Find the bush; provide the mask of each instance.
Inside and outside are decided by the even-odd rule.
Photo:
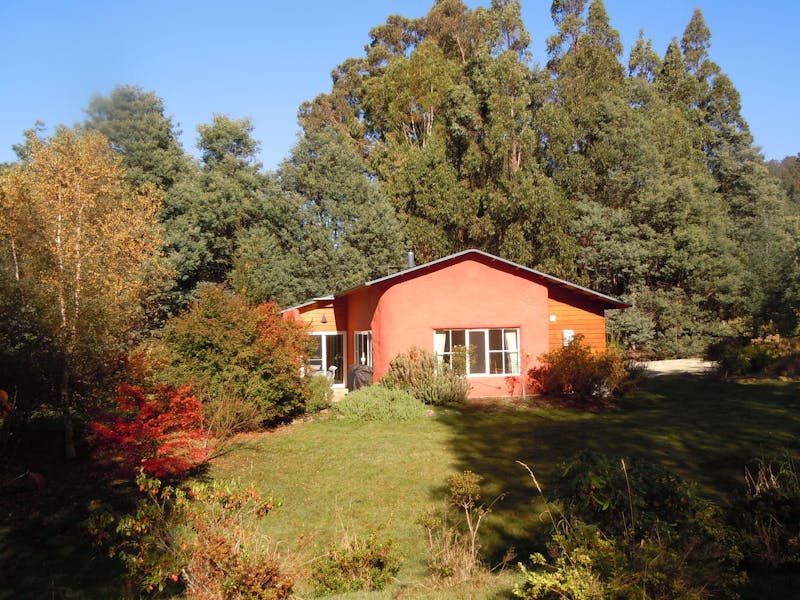
[[[404,391],[386,388],[381,385],[371,385],[349,393],[334,405],[336,410],[345,417],[360,421],[379,421],[386,422],[407,421],[422,418],[425,412],[425,406],[417,399]]]
[[[602,352],[595,351],[584,342],[582,335],[577,335],[569,345],[548,352],[539,357],[541,365],[530,370],[529,375],[534,391],[542,394],[563,396],[582,401],[608,398],[618,392],[629,377],[624,357],[613,348]]]
[[[308,354],[312,341],[299,324],[283,319],[276,304],[266,304],[256,307],[251,306],[241,297],[215,285],[208,285],[201,289],[198,300],[191,304],[187,312],[168,321],[160,338],[150,346],[150,358],[157,380],[173,385],[192,384],[192,388],[211,414],[222,411],[228,413],[225,419],[209,419],[210,423],[251,424],[252,412],[244,409],[243,418],[237,420],[229,407],[215,407],[214,403],[234,401],[234,406],[255,407],[259,424],[272,424],[286,419],[305,410],[308,391],[300,375],[303,358]],[[214,432],[220,436],[232,432],[223,430]]]
[[[96,453],[101,459],[112,462],[126,475],[133,476],[140,467],[148,474],[157,477],[181,475],[205,462],[209,455],[203,424],[202,406],[186,387],[176,389],[160,385],[155,391],[148,393],[140,387],[123,384],[118,387],[117,403],[118,409],[115,415],[104,415],[90,425]]]
[[[314,376],[308,376],[304,378],[307,389],[307,397],[305,409],[306,413],[317,413],[329,407],[333,398],[333,390],[329,378],[324,376],[316,375]]]
[[[379,541],[376,534],[372,532],[365,538],[347,535],[340,546],[331,546],[325,555],[317,564],[313,572],[313,576],[318,592],[325,594],[341,593],[362,590],[383,590],[398,573],[402,561],[391,540]]]
[[[746,489],[734,505],[732,513],[734,526],[743,533],[745,555],[750,562],[771,567],[789,565],[800,566],[800,474],[795,457],[787,451],[783,455],[770,459],[758,459],[746,469]]]
[[[413,347],[408,354],[400,354],[390,362],[389,372],[381,380],[381,384],[388,388],[406,391],[424,403],[432,405],[442,405],[466,402],[469,387],[465,376],[454,371],[448,364],[438,361],[434,355],[426,351]]]
[[[482,478],[469,470],[450,477],[448,481],[450,493],[443,512],[439,514],[432,512],[424,514],[419,521],[426,531],[430,557],[428,563],[429,572],[436,583],[450,586],[467,581],[483,568],[480,554],[479,531],[484,518],[491,510],[491,506],[480,502],[481,494],[480,482]]]
[[[146,595],[164,590],[173,595],[183,589],[188,597],[202,598],[275,600],[288,597],[292,589],[292,582],[284,573],[277,553],[266,546],[262,537],[254,532],[252,520],[265,516],[273,507],[271,499],[265,498],[251,486],[245,486],[232,482],[192,483],[186,487],[163,486],[161,481],[140,473],[137,482],[141,496],[132,512],[120,514],[107,507],[95,506],[89,521],[89,532],[98,544],[106,549],[110,556],[118,556],[126,568],[130,583]]]
[[[706,352],[707,359],[717,361],[719,373],[725,377],[761,374],[767,373],[771,375],[787,375],[791,376],[796,374],[795,368],[800,351],[800,338],[786,338],[776,334],[772,334],[761,337],[750,339],[743,337],[729,337],[723,338],[710,345]]]
[[[733,596],[736,586],[744,581],[744,575],[737,570],[742,557],[735,532],[724,523],[721,512],[711,503],[697,497],[694,486],[683,481],[676,475],[656,465],[636,460],[621,460],[597,453],[583,452],[565,465],[558,483],[558,499],[563,504],[564,518],[555,528],[548,548],[552,561],[543,569],[560,575],[555,581],[591,582],[595,574],[604,586],[604,597],[621,598],[696,598]],[[531,595],[539,576],[537,574],[521,591],[521,598],[556,597]]]

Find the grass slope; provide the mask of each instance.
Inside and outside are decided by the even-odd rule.
[[[484,477],[486,499],[505,493],[486,522],[484,543],[490,560],[495,563],[511,545],[524,560],[534,547],[531,542],[543,528],[531,482],[516,461],[523,461],[533,469],[546,491],[562,461],[585,447],[619,456],[640,456],[660,463],[701,484],[703,492],[720,500],[741,483],[743,465],[751,458],[772,453],[783,447],[800,449],[800,384],[773,382],[736,383],[666,375],[649,381],[644,389],[613,410],[582,412],[569,409],[471,406],[439,411],[436,417],[401,424],[361,423],[335,419],[294,425],[274,433],[250,437],[215,464],[213,475],[256,481],[284,504],[264,521],[265,532],[308,567],[329,542],[340,539],[344,530],[359,534],[378,527],[394,538],[407,558],[400,575],[400,587],[417,587],[425,575],[423,533],[415,522],[421,511],[441,505],[448,475],[469,468]]]

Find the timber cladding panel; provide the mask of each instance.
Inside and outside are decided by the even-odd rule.
[[[576,335],[582,334],[586,343],[597,350],[604,350],[606,346],[606,333],[604,312],[579,294],[551,288],[548,300],[549,320],[549,350],[555,349],[563,346],[564,330],[571,330]]]
[[[324,333],[337,331],[337,325],[341,331],[346,328],[346,321],[341,323],[337,323],[336,313],[332,302],[324,304],[316,304],[311,306],[306,309],[300,309],[300,316],[301,320],[309,324],[310,331]]]

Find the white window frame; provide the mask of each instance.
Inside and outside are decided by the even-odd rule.
[[[337,388],[342,388],[346,386],[347,382],[347,375],[346,371],[347,367],[347,350],[346,346],[347,342],[346,331],[311,331],[309,335],[322,338],[329,336],[339,335],[342,339],[342,374],[341,372],[342,383],[332,383],[332,387]],[[327,375],[330,365],[327,359],[327,348],[323,338],[321,342],[321,349],[322,371],[314,374],[317,375]]]
[[[433,333],[434,341],[434,353],[439,361],[443,362],[447,360],[452,368],[452,331],[464,331],[465,346],[469,347],[470,333],[482,333],[484,337],[484,364],[487,372],[472,372],[469,357],[466,361],[466,377],[498,377],[517,376],[521,374],[520,363],[520,327],[480,327],[478,328],[447,328],[435,329]],[[443,355],[437,347],[437,335],[446,332],[450,332],[451,350],[445,350]],[[489,372],[491,362],[490,359],[492,354],[500,354],[502,358],[503,373],[493,373]],[[489,343],[490,337],[489,332],[493,330],[501,332],[502,345],[501,349],[492,350]],[[507,346],[509,341],[506,335],[510,332],[515,332],[515,350]],[[508,353],[516,353],[516,365],[506,365]]]
[[[373,338],[371,330],[363,330],[361,331],[354,331],[354,364],[359,366],[363,364],[371,368],[373,367]],[[364,361],[362,364],[362,356],[358,355],[360,345],[359,340],[360,337],[366,337],[366,343],[367,347],[364,353]]]

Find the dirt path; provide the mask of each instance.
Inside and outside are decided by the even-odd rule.
[[[715,365],[713,362],[697,358],[691,358],[687,359],[675,359],[646,362],[645,365],[647,369],[646,373],[651,376],[657,376],[667,374],[687,373],[688,374],[704,374],[712,371]]]

